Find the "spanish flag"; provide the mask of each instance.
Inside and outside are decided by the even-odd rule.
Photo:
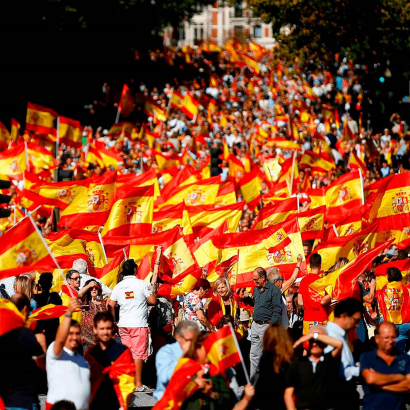
[[[27,143],[27,153],[30,163],[36,170],[41,171],[41,169],[48,169],[53,168],[55,159],[54,154],[46,148],[33,143]]]
[[[241,358],[238,350],[239,350],[235,334],[231,325],[223,327],[209,335],[204,341],[204,346],[209,360],[211,364],[215,365],[220,373],[224,372],[230,368],[241,362]]]
[[[240,58],[241,62],[242,62],[250,68],[251,68],[256,75],[259,75],[260,73],[259,65],[257,60],[253,57],[248,54],[243,53],[239,53]]]
[[[267,227],[273,225],[275,225],[284,221],[293,214],[297,214],[299,206],[297,197],[293,197],[280,202],[275,205],[270,205],[262,208],[255,219],[251,229],[254,230],[259,230]]]
[[[113,258],[105,265],[101,268],[95,268],[96,274],[94,276],[107,286],[112,289],[117,285],[120,272],[121,271],[123,262],[126,260],[126,255],[128,255],[129,250],[129,246],[120,250],[115,253]],[[109,257],[109,255],[106,256]]]
[[[246,202],[249,210],[252,211],[260,204],[261,200],[261,185],[264,178],[263,174],[258,168],[254,168],[251,172],[244,175],[240,182],[240,186],[242,195]]]
[[[128,189],[134,187],[141,187],[145,186],[154,185],[154,200],[161,196],[157,177],[155,170],[151,169],[143,174],[133,174],[117,175],[117,188],[124,187]]]
[[[115,199],[116,187],[116,170],[110,172],[106,172],[98,182],[94,182],[90,184],[87,192],[80,195],[76,195],[71,204],[62,212],[59,223],[60,227],[83,228],[92,225],[103,226],[109,215]]]
[[[48,270],[55,265],[50,255],[29,215],[12,228],[3,234],[0,238],[0,279],[2,279],[39,269]]]
[[[21,129],[20,123],[13,118],[11,120],[11,140],[15,142],[17,142],[20,136],[20,127]]]
[[[301,146],[300,144],[293,141],[290,141],[284,138],[278,137],[273,137],[275,138],[271,138],[267,144],[267,146],[270,146],[283,149],[294,150],[300,151],[301,150]]]
[[[361,301],[360,290],[357,279],[371,264],[376,257],[385,249],[390,246],[391,242],[389,243],[385,243],[358,256],[358,257],[339,269],[312,283],[310,287],[313,291],[318,292],[322,297],[326,293],[331,297],[333,301],[340,301],[349,297],[355,297]]]
[[[25,144],[21,143],[15,147],[8,149],[4,151],[0,152],[0,175],[5,175],[12,179],[23,180],[23,173],[27,168],[27,160],[26,155]]]
[[[410,259],[404,259],[402,260],[397,260],[379,265],[377,266],[375,271],[376,281],[376,289],[381,290],[388,283],[387,276],[387,269],[395,267],[399,269],[403,277],[403,282],[406,287],[410,287]]]
[[[45,320],[50,319],[59,318],[66,313],[68,306],[49,304],[34,310],[29,317],[25,324],[25,327],[30,329],[34,331],[39,320]]]
[[[113,148],[109,149],[101,148],[97,151],[102,161],[103,165],[104,168],[108,168],[111,167],[115,169],[117,169],[119,166],[124,164],[124,159],[120,154],[117,150],[116,152]]]
[[[114,137],[120,136],[122,135],[127,137],[130,138],[134,128],[134,124],[130,122],[122,122],[114,124],[113,124],[109,130],[107,135]]]
[[[191,359],[185,358],[180,358],[174,370],[174,372],[166,388],[163,396],[155,405],[151,410],[179,410],[188,397],[190,397],[199,387],[191,378],[202,369],[201,365],[197,362]]]
[[[12,302],[6,299],[0,298],[0,314],[1,318],[0,323],[0,336],[1,336],[13,330],[24,326],[25,322],[25,318],[17,308]]]
[[[175,189],[180,187],[189,185],[198,181],[196,174],[196,170],[192,166],[186,165],[181,169],[180,169],[169,183],[167,183],[161,191],[161,195],[165,198],[172,194]]]
[[[26,130],[34,133],[43,135],[47,136],[51,136],[51,139],[54,143],[56,140],[56,130],[54,126],[54,120],[59,116],[54,110],[35,104],[29,102],[27,107],[26,126]]]
[[[396,325],[410,322],[410,311],[408,307],[410,303],[410,296],[408,288],[406,287],[404,283],[395,281],[386,283],[382,289],[376,291],[376,297],[383,320],[388,321]]]
[[[121,116],[126,117],[133,111],[134,107],[134,99],[129,88],[126,83],[124,84],[121,95],[121,97],[118,108],[119,111]]]
[[[174,190],[174,192],[164,199],[165,202],[158,207],[161,208],[167,205],[176,205],[185,200],[186,206],[212,205],[215,203],[220,184],[220,176],[216,176],[190,184],[191,185],[182,186]]]
[[[245,172],[244,166],[240,160],[234,155],[230,154],[228,158],[228,175],[229,179],[233,180],[234,181],[238,181],[244,176]]]
[[[309,168],[314,171],[321,172],[326,172],[334,170],[336,167],[333,158],[330,158],[327,154],[323,153],[321,154],[317,154],[311,151],[305,151],[302,157],[300,164],[301,169]]]
[[[11,137],[9,132],[5,126],[1,121],[0,123],[0,141],[1,143],[5,143],[5,146],[7,146],[7,143],[10,141]]]
[[[390,215],[380,218],[375,219],[374,222],[378,223],[379,227],[377,237],[377,244],[382,243],[393,238],[394,242],[393,243],[400,249],[404,249],[410,246],[410,213],[403,213],[405,214]]]
[[[346,114],[346,116],[343,127],[342,134],[342,140],[346,142],[348,142],[355,139],[355,135],[350,128],[349,124],[348,126],[347,116]]]
[[[82,147],[82,141],[84,128],[79,121],[70,119],[62,116],[59,116],[58,136],[60,144],[63,144],[77,149]]]
[[[227,219],[230,232],[236,232],[242,213],[245,203],[244,201],[229,205],[227,205],[216,208],[213,205],[209,206],[195,206],[187,207],[192,228],[195,237],[202,237],[223,224]]]
[[[391,181],[390,180],[395,176],[393,175],[381,179],[369,184],[364,187],[364,193],[366,201],[367,201],[369,197],[373,194],[375,194],[375,198],[380,187],[385,185],[387,180]]]
[[[154,196],[154,185],[134,188],[130,189],[118,189],[116,198],[111,210],[108,218],[101,233],[102,236],[145,236],[151,234],[152,226]]]
[[[199,109],[199,102],[195,100],[191,94],[187,93],[184,98],[182,103],[181,110],[189,119],[193,120],[198,115]]]
[[[365,164],[360,160],[355,149],[353,149],[353,150],[350,154],[349,161],[347,166],[351,169],[360,169],[363,177],[367,174],[366,173],[368,170]]]
[[[152,229],[152,233],[156,233],[165,231],[173,228],[178,225],[184,228],[183,220],[185,205],[182,201],[180,204],[165,208],[159,211],[155,211],[153,214]]]
[[[282,171],[282,167],[279,163],[278,159],[271,159],[273,160],[263,162],[263,166],[264,170],[267,180],[274,183],[278,181]]]
[[[304,212],[301,212],[291,216],[297,218],[298,223],[301,235],[303,241],[315,239],[321,239],[323,235],[323,231],[325,222],[325,215],[326,207],[322,206],[317,208],[308,210]]]
[[[163,121],[164,123],[167,119],[167,116],[165,110],[160,106],[155,102],[157,101],[150,99],[152,98],[147,98],[144,105],[144,113],[150,117],[154,118],[154,120],[158,122]]]
[[[215,204],[215,207],[220,207],[226,205],[231,205],[236,203],[237,201],[234,183],[232,182],[227,182],[219,188]]]
[[[170,99],[170,103],[171,107],[178,108],[180,108],[183,102],[184,98],[182,95],[175,91],[173,91]]]
[[[180,164],[180,157],[176,154],[168,154],[157,151],[152,149],[151,152],[151,156],[153,156],[158,165],[159,169],[159,171],[162,171],[166,169]]]

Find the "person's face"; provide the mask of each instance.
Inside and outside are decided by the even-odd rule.
[[[80,346],[81,339],[80,335],[81,333],[80,328],[77,326],[71,326],[69,332],[68,336],[65,343],[65,347],[73,351],[77,351],[79,344]]]
[[[80,283],[81,277],[79,273],[74,273],[70,279],[68,279],[68,281],[69,285],[75,289],[79,289],[80,285]]]
[[[223,298],[223,297],[227,296],[228,292],[228,289],[225,283],[223,282],[222,282],[218,285],[217,289],[217,293],[219,296]]]
[[[322,356],[323,353],[326,345],[321,342],[312,339],[310,340],[309,341],[309,354],[319,357]],[[320,334],[325,334],[325,332],[321,329],[316,329],[309,331],[313,333],[315,333],[316,332]]]
[[[186,331],[182,334],[184,335],[176,335],[176,339],[179,343],[181,347],[184,352],[188,351],[188,350],[191,345],[192,339],[194,338],[195,334],[193,331]]]
[[[98,286],[93,286],[95,287],[91,288],[91,297],[94,299],[96,299],[98,296],[100,289],[100,287]]]
[[[394,326],[389,326],[385,325],[387,326],[381,326],[379,330],[379,335],[375,335],[375,340],[378,347],[382,352],[387,353],[391,353],[395,347],[396,343],[396,337],[397,339],[395,328],[392,327]]]
[[[209,363],[209,359],[208,359],[206,351],[204,345],[196,350],[198,358],[198,363],[202,365]]]
[[[284,279],[281,277],[277,279],[276,279],[274,283],[274,284],[277,288],[282,289],[282,287]]]
[[[94,327],[94,333],[98,340],[104,343],[106,343],[112,339],[113,329],[113,324],[111,321],[107,320],[108,321],[100,321],[98,322],[96,327]]]
[[[308,257],[311,252],[311,247],[309,246],[303,246],[303,249],[305,258]]]
[[[341,326],[346,332],[352,329],[357,328],[358,328],[361,320],[361,316],[360,312],[356,312],[351,317],[346,314],[341,315]]]
[[[293,306],[292,302],[293,298],[292,297],[288,297],[286,298],[287,304],[286,308],[287,312],[291,312],[293,308]]]
[[[253,272],[253,276],[252,278],[254,282],[257,287],[262,288],[265,284],[265,278],[263,276],[259,276],[259,274],[255,272]]]
[[[198,292],[198,296],[201,298],[203,298],[206,293],[206,292],[207,291],[202,288],[200,288]]]

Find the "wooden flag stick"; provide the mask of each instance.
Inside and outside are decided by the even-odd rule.
[[[239,345],[233,328],[231,323],[229,323],[229,325],[233,339],[237,349],[238,353],[240,357],[243,368],[244,373],[246,378],[247,384],[250,384],[251,382],[247,371]]]

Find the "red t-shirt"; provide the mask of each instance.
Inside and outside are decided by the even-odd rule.
[[[303,299],[304,313],[304,321],[327,321],[328,317],[327,313],[323,306],[320,304],[321,296],[316,293],[312,290],[309,291],[309,285],[319,279],[321,278],[318,274],[314,274],[310,273],[301,280],[299,288],[299,294],[301,294]],[[317,298],[314,297],[316,294]]]

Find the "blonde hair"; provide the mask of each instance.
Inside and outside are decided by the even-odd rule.
[[[221,277],[216,280],[213,285],[213,291],[214,295],[217,295],[217,289],[220,284],[224,283],[227,288],[228,292],[227,293],[227,297],[231,297],[232,295],[232,290],[229,282],[227,278],[225,277]]]
[[[17,277],[15,280],[15,284],[14,284],[16,291],[16,293],[21,293],[25,295],[30,301],[32,297],[32,282],[29,277],[28,277],[24,275]]]
[[[329,270],[325,272],[325,276],[328,274],[333,272],[339,269],[349,263],[349,259],[345,257],[340,257],[335,263]]]

